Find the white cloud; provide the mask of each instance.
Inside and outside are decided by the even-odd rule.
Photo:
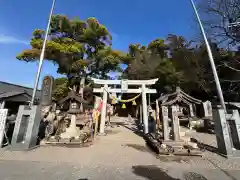
[[[0,44],[22,44],[27,45],[30,43],[26,41],[21,39],[16,38],[16,37],[3,34],[0,34]]]

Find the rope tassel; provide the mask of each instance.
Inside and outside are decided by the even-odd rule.
[[[126,107],[126,105],[124,103],[122,106],[122,109],[125,109]]]
[[[132,105],[135,105],[133,106],[137,105],[135,99],[133,102],[132,100]]]

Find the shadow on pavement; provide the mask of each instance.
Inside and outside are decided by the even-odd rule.
[[[143,133],[138,129],[134,127],[129,127],[128,124],[124,123],[116,123],[116,124],[126,128],[130,130],[135,134],[141,137],[143,137]]]
[[[168,156],[159,156],[157,157],[160,161],[165,162],[169,162],[184,163],[188,163],[190,161],[190,157],[188,156],[170,156],[166,155]]]
[[[184,174],[184,179],[187,180],[207,180],[205,177],[197,173],[193,172],[189,172]]]
[[[137,144],[125,144],[126,147],[130,147],[139,151],[144,152],[153,152],[146,146],[145,146]]]
[[[152,165],[150,165],[144,166],[141,165],[137,166],[133,166],[132,169],[133,169],[133,173],[137,175],[145,178],[149,180],[181,180],[178,178],[174,178],[168,175],[164,170]],[[186,172],[188,173],[184,173],[183,176],[184,180],[208,180],[205,177],[197,173],[193,172]]]
[[[133,173],[137,175],[138,176],[144,177],[145,178],[149,180],[160,180],[158,179],[165,180],[179,180],[181,179],[177,179],[170,176],[163,170],[155,166],[150,165],[146,166],[142,166],[140,165],[138,166],[134,166],[132,167],[133,171]]]
[[[198,141],[197,139],[193,138],[191,138],[191,142],[193,142],[197,143],[198,147],[203,151],[205,151],[205,150],[216,154],[220,156],[225,157],[224,155],[219,152],[218,148],[211,145],[206,144]]]
[[[109,129],[105,129],[105,133],[108,135],[113,135],[119,133],[120,131]]]

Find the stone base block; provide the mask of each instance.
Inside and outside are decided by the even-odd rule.
[[[170,140],[168,141],[163,141],[163,144],[167,144],[165,145],[170,146],[174,148],[182,148],[184,144],[184,141],[182,140],[178,141],[174,141]]]
[[[83,143],[83,140],[79,138],[80,139],[73,139],[72,138],[71,143]]]
[[[51,142],[58,142],[58,139],[57,139],[53,136],[51,137],[46,141]]]
[[[25,106],[21,105],[18,112],[15,125],[12,139],[11,144],[11,150],[15,150],[19,151],[23,150],[30,150],[37,147],[37,142],[39,127],[41,118],[41,107],[39,106],[31,106],[33,107]]]
[[[106,136],[108,134],[104,133],[97,133],[98,136]]]
[[[182,137],[186,135],[186,132],[180,132],[180,137]]]
[[[59,140],[59,143],[70,143],[70,139],[67,138],[63,138]]]

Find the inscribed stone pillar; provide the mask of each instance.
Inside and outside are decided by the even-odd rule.
[[[205,101],[207,102],[203,102],[204,116],[205,117],[211,117],[212,115],[212,106],[210,101]]]
[[[85,77],[82,77],[80,83],[80,87],[79,94],[83,97],[84,88],[85,82]],[[84,110],[82,102],[80,105],[80,112],[83,112]]]
[[[2,147],[2,143],[4,138],[5,130],[5,126],[7,117],[8,109],[0,109],[0,149]]]
[[[158,100],[156,100],[156,120],[157,128],[158,130],[160,126],[160,122],[159,111],[160,111],[159,108]]]
[[[148,114],[147,110],[148,111],[147,107],[146,90],[145,84],[142,84],[142,98],[143,114],[144,129],[144,133],[147,134],[148,132]]]
[[[179,141],[180,139],[180,126],[179,122],[178,113],[176,106],[171,106],[170,110],[171,109],[172,126],[173,128],[173,137],[175,141]]]
[[[48,106],[52,104],[52,94],[54,79],[52,76],[45,76],[43,80],[41,94],[41,105],[46,106]]]
[[[240,143],[240,116],[238,110],[233,110],[233,113],[236,113],[235,123],[236,125],[236,129],[238,137],[239,142],[237,143]]]
[[[230,134],[233,145],[236,149],[240,149],[240,118],[238,110],[232,110],[232,112],[231,113],[226,115],[227,120],[230,130],[231,133]]]
[[[219,152],[227,156],[232,156],[233,154],[231,139],[227,122],[224,110],[222,109],[216,109],[218,110],[213,110],[213,120],[215,123],[215,131],[217,142]]]
[[[207,108],[208,116],[211,117],[212,115],[212,106],[210,101],[207,101]]]
[[[190,117],[194,117],[193,106],[192,104],[189,104],[189,107]]]
[[[106,119],[107,102],[108,92],[107,93],[108,89],[108,85],[106,84],[104,85],[103,98],[102,105],[101,114],[100,129],[99,133],[102,134],[104,134],[105,123]]]
[[[2,101],[0,104],[0,109],[4,109],[5,105],[5,101]]]
[[[140,106],[140,123],[142,126],[143,122],[143,108],[141,104]]]
[[[169,140],[169,129],[168,114],[168,107],[164,106],[161,106],[162,115],[163,125],[163,137],[165,141],[168,140]]]

